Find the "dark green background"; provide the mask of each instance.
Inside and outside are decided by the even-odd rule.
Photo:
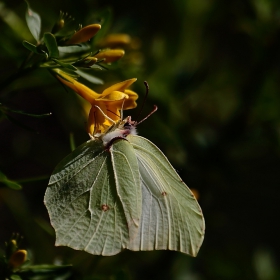
[[[102,8],[110,6],[114,14],[109,32],[125,32],[141,41],[140,49],[127,51],[128,58],[110,68],[108,72],[96,73],[108,84],[134,77],[139,78],[133,89],[140,95],[138,105],[142,103],[145,90],[143,80],[149,81],[150,91],[142,116],[150,112],[154,104],[158,105],[159,111],[138,127],[139,134],[145,136],[162,149],[187,185],[200,193],[199,199],[206,221],[206,238],[196,259],[177,252],[160,251],[154,252],[133,252],[127,251],[112,257],[93,256],[67,248],[54,248],[54,234],[50,228],[47,212],[43,204],[43,198],[49,177],[56,164],[70,152],[69,134],[73,133],[77,146],[88,139],[85,129],[86,116],[82,112],[81,100],[71,91],[66,92],[46,70],[39,70],[19,80],[1,92],[0,100],[12,108],[38,114],[52,112],[53,116],[40,120],[24,116],[14,115],[20,123],[35,130],[31,132],[2,117],[0,124],[0,169],[11,179],[22,181],[23,191],[15,191],[5,188],[0,188],[0,241],[1,247],[15,230],[24,236],[24,244],[32,253],[32,258],[36,264],[60,261],[65,264],[73,263],[74,279],[251,279],[267,280],[280,278],[279,265],[279,243],[280,150],[280,2],[271,0],[244,0],[138,1],[30,1],[31,7],[42,16],[43,30],[48,32],[61,10],[68,12],[84,25],[91,23]],[[28,53],[21,44],[23,38],[15,34],[7,24],[0,20],[0,76],[2,81],[15,71]],[[23,1],[6,1],[6,7],[13,9],[24,22],[25,5]],[[127,112],[136,118],[138,110]],[[42,176],[42,180],[26,181]],[[92,87],[97,91],[103,87]]]

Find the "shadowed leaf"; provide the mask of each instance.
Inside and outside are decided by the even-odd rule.
[[[51,57],[57,58],[59,57],[59,53],[56,40],[54,35],[48,32],[46,33],[44,33],[44,41],[48,50],[50,58]]]
[[[26,16],[26,21],[29,29],[31,33],[36,40],[38,42],[40,38],[41,26],[41,19],[39,15],[31,9],[28,2],[26,0],[27,5]]]

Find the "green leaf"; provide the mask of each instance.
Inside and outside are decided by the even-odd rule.
[[[22,278],[18,275],[17,275],[13,274],[15,275],[11,275],[10,279],[13,280],[22,280]]]
[[[23,266],[17,274],[21,276],[25,279],[39,279],[35,277],[45,276],[49,276],[47,277],[54,276],[52,277],[62,275],[71,271],[72,265],[63,265],[59,266],[55,265],[50,265],[46,264],[47,265],[45,265]],[[29,277],[31,278],[26,278]]]
[[[74,135],[73,133],[70,133],[69,137],[70,147],[71,151],[74,151],[76,148],[75,142]]]
[[[79,69],[75,72],[78,74],[83,78],[94,84],[104,84],[103,80],[100,79],[83,71]]]
[[[104,70],[105,68],[106,67],[101,66],[103,67],[99,66],[101,65],[95,64],[89,67],[92,69]],[[106,69],[106,70],[107,70],[108,69]]]
[[[48,50],[49,53],[49,57],[57,58],[59,57],[59,53],[56,40],[54,35],[49,32],[45,33],[44,34],[44,41]]]
[[[4,184],[8,187],[15,190],[19,190],[23,188],[19,185],[19,184],[14,181],[8,179],[5,174],[3,174],[0,170],[0,182]]]
[[[142,137],[129,134],[135,132],[135,123],[128,118],[110,127],[107,133],[85,143],[79,147],[64,159],[56,168],[51,176],[44,200],[50,217],[51,223],[56,233],[56,246],[64,245],[80,250],[84,250],[92,254],[107,255],[114,255],[126,248],[134,251],[165,250],[173,250],[196,256],[204,238],[205,225],[203,215],[199,205],[191,191],[178,175],[165,156],[153,143]]]
[[[6,185],[6,186],[12,189],[16,190],[20,190],[22,189],[21,185],[20,185],[13,181],[7,180],[4,182]]]
[[[64,68],[63,67],[63,71],[61,68],[52,68],[52,72],[54,72],[61,76],[63,79],[63,73],[65,73],[75,79],[78,79],[79,77],[79,76],[75,71],[75,70]]]
[[[31,9],[28,2],[26,0],[27,5],[26,16],[26,21],[29,29],[31,33],[36,40],[38,43],[40,39],[41,25],[41,19],[39,15]]]
[[[76,71],[77,69],[76,67],[71,64],[67,63],[65,63],[57,59],[53,59],[53,61],[54,61],[58,64],[62,66],[62,67],[67,69]]]
[[[41,46],[36,46],[27,41],[24,40],[22,43],[24,47],[28,49],[30,51],[43,56],[47,58],[48,58],[48,54],[43,50],[42,51],[42,46],[40,45]]]
[[[29,42],[24,40],[22,43],[24,47],[28,49],[30,51],[38,54],[37,47]]]
[[[90,50],[90,45],[86,44],[82,44],[82,45],[65,46],[59,46],[58,48],[60,53],[65,54],[69,54],[83,52]]]

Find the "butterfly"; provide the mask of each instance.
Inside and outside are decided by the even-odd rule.
[[[56,233],[56,246],[67,246],[79,250],[83,250],[92,254],[108,256],[117,254],[124,249],[135,251],[166,250],[173,250],[196,256],[203,241],[205,229],[204,218],[200,206],[191,191],[179,176],[163,153],[149,140],[136,134],[136,128],[137,122],[131,120],[130,116],[112,125],[106,133],[81,145],[58,164],[50,178],[44,199],[49,215],[51,223]]]

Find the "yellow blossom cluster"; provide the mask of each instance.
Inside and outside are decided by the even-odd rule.
[[[87,129],[89,134],[95,137],[105,132],[113,123],[109,120],[118,121],[120,118],[120,110],[125,110],[134,108],[137,106],[136,101],[138,97],[138,94],[128,88],[138,79],[134,78],[130,79],[114,84],[106,89],[100,94],[81,83],[60,69],[54,69],[57,75],[57,77],[63,84],[72,89],[91,104],[91,108],[89,112]],[[121,49],[102,49],[96,55],[87,57],[87,63],[92,63],[93,64],[100,60],[106,63],[111,63],[121,58],[126,53]],[[69,45],[82,43],[87,41],[95,35],[100,30],[101,25],[97,24],[93,24],[85,27],[76,32],[65,44]],[[123,34],[119,35],[118,34],[109,41],[118,41],[124,36]]]
[[[72,89],[91,104],[91,109],[89,113],[88,122],[88,133],[93,136],[101,134],[107,130],[112,124],[104,115],[104,114],[114,121],[118,121],[120,118],[120,110],[125,110],[134,108],[137,106],[136,101],[138,97],[137,93],[127,88],[138,79],[135,78],[124,81],[113,85],[104,90],[101,94],[97,93],[68,75],[64,72],[60,72],[60,76],[57,76],[60,81],[68,87]]]

